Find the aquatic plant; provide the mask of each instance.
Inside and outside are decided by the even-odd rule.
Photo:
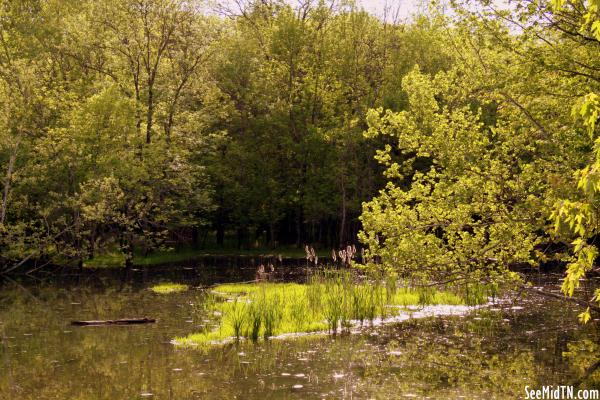
[[[321,276],[315,274],[314,276],[311,276],[305,290],[309,309],[312,311],[317,311],[321,309],[322,305],[323,293],[324,287],[321,280]]]
[[[253,341],[257,341],[258,340],[262,323],[262,319],[263,315],[261,311],[261,304],[255,301],[251,301],[247,307],[248,311],[246,316],[247,320],[247,331],[246,336]]]
[[[353,287],[352,292],[352,300],[353,316],[356,320],[360,321],[361,327],[363,324],[365,319],[366,319],[375,314],[370,312],[370,306],[372,305],[372,301],[368,301],[373,298],[373,293],[368,286],[364,285],[358,285]]]
[[[150,288],[150,290],[156,293],[161,294],[168,294],[182,292],[186,291],[190,288],[187,285],[174,283],[161,283]]]
[[[466,305],[476,305],[483,304],[487,302],[489,297],[496,297],[498,290],[498,286],[496,283],[488,284],[483,284],[475,282],[476,283],[469,283],[465,284],[465,292],[464,297]]]
[[[289,306],[290,320],[294,327],[294,331],[303,331],[304,323],[306,319],[306,313],[312,311],[306,297],[305,298],[297,298],[292,301]],[[308,287],[306,292],[308,295]]]
[[[435,288],[429,287],[423,287],[425,288],[421,288],[418,292],[419,296],[419,305],[420,305],[424,306],[432,303],[436,292]]]
[[[325,298],[323,312],[329,331],[335,334],[337,332],[338,322],[340,321],[342,312],[342,293],[337,285],[333,284],[326,285]]]
[[[276,293],[271,296],[267,296],[265,293],[263,298],[262,317],[264,321],[264,328],[263,335],[265,339],[274,335],[279,323],[282,316],[282,309],[281,305],[280,296]]]
[[[349,270],[318,270],[309,276],[307,284],[291,283],[271,283],[229,284],[219,285],[213,288],[209,307],[209,313],[221,315],[221,323],[218,329],[208,332],[202,332],[176,339],[176,343],[183,345],[203,345],[232,338],[236,339],[247,338],[253,341],[283,334],[305,332],[326,331],[335,334],[368,321],[373,321],[377,318],[384,318],[398,311],[401,307],[434,304],[465,304],[464,292],[441,291],[431,287],[421,288],[397,287],[393,285],[394,279],[387,280],[380,276],[376,279],[367,280],[366,277],[358,277]],[[482,301],[481,295],[468,301]],[[476,293],[471,289],[468,293]]]
[[[391,298],[396,292],[398,288],[397,275],[394,273],[388,273],[384,275],[384,279],[386,291],[387,301],[389,302]]]
[[[232,328],[234,337],[238,340],[242,337],[243,329],[245,325],[248,305],[245,301],[235,298],[232,302],[228,303],[226,307],[222,308],[222,311],[227,319],[227,321]]]

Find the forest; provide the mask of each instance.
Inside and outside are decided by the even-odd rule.
[[[22,0],[2,2],[0,63],[2,199],[0,214],[0,256],[5,272],[26,262],[80,263],[102,252],[119,251],[131,263],[136,248],[145,255],[158,249],[213,244],[240,248],[314,245],[334,249],[359,242],[382,263],[406,272],[458,275],[472,269],[486,275],[517,264],[568,263],[567,291],[572,292],[586,272],[594,269],[598,180],[595,140],[597,136],[600,29],[597,3],[520,1],[505,10],[489,3],[452,2],[452,13],[435,6],[405,22],[391,4],[379,18],[346,1],[304,1],[294,5],[279,1],[241,1],[214,5],[178,0],[84,1]]]
[[[215,286],[230,297],[224,304],[206,300],[202,313],[223,315],[225,328],[192,336],[182,329],[169,333],[175,342],[197,344],[230,337],[263,338],[294,332],[351,330],[353,321],[384,319],[392,307],[447,305],[480,307],[508,286],[513,293],[534,292],[578,308],[560,311],[561,318],[575,317],[575,336],[592,330],[593,339],[585,341],[586,358],[561,341],[561,360],[578,359],[580,382],[600,383],[597,332],[600,309],[600,269],[597,262],[600,208],[600,0],[460,0],[424,2],[405,18],[404,3],[389,0],[376,15],[354,0],[0,0],[0,277],[54,273],[67,267],[75,271],[93,270],[114,257],[125,270],[134,271],[153,255],[167,258],[177,254],[300,254],[307,271],[320,260],[357,271],[361,284],[345,272],[306,272],[306,285],[262,288]],[[280,255],[256,269],[256,281],[271,280]],[[549,273],[557,277],[553,292],[526,274]],[[124,300],[103,310],[127,310]],[[237,301],[248,294],[247,304],[262,304],[260,311]],[[337,303],[331,292],[354,303]],[[467,382],[450,374],[444,382]],[[215,285],[229,279],[218,279],[201,283]],[[180,286],[168,287],[159,290],[178,292]],[[0,300],[0,339],[2,335],[2,304]]]

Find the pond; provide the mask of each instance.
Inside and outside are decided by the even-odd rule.
[[[0,399],[232,399],[323,399],[450,398],[487,399],[524,398],[524,388],[572,383],[583,375],[582,366],[596,355],[600,336],[597,321],[583,327],[576,322],[577,308],[564,302],[529,296],[514,302],[503,302],[476,310],[467,315],[417,319],[366,329],[359,333],[335,336],[313,336],[256,343],[232,343],[204,350],[178,348],[171,344],[171,339],[196,331],[208,320],[197,305],[204,298],[199,290],[159,295],[147,289],[152,285],[167,280],[192,285],[247,279],[253,270],[203,267],[180,269],[135,271],[128,278],[104,271],[43,281],[27,280],[3,282],[0,291]],[[69,322],[75,319],[107,319],[144,316],[156,318],[158,323],[133,326],[74,327]]]

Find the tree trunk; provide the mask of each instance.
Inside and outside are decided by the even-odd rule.
[[[0,213],[0,224],[4,223],[6,218],[8,203],[8,197],[10,193],[12,178],[16,161],[17,153],[20,141],[20,137],[19,137],[10,156],[4,183],[2,202]]]
[[[244,242],[244,228],[240,227],[238,227],[237,230],[237,246],[238,250],[241,250],[243,246]]]
[[[273,222],[270,221],[268,227],[268,241],[267,239],[268,245],[269,247],[274,248],[276,245],[275,231]]]
[[[222,223],[220,221],[217,226],[216,237],[216,241],[218,246],[222,248],[223,246],[224,248],[224,236],[225,232],[224,231],[224,227]]]
[[[194,226],[193,225],[191,234],[192,238],[192,247],[196,249],[199,248],[199,228],[196,226]]]
[[[344,177],[342,174],[341,183],[342,196],[341,213],[341,220],[340,225],[339,244],[341,248],[345,246],[344,240],[345,242],[346,208],[346,193],[345,188]]]
[[[125,268],[130,269],[133,265],[133,247],[129,235],[121,233],[120,242],[121,250],[125,257]]]
[[[148,94],[147,115],[146,138],[146,144],[150,144],[151,142],[152,131],[153,117],[154,106],[153,101],[154,101],[153,96],[153,82],[149,82]]]
[[[298,208],[297,214],[296,225],[296,247],[300,247],[302,245],[303,237],[302,231],[303,231],[302,227],[303,219],[303,209],[301,204]]]

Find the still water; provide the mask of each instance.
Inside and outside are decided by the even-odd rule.
[[[170,342],[172,338],[193,332],[208,321],[201,308],[203,296],[200,290],[160,296],[147,289],[154,284],[166,280],[195,285],[249,278],[252,270],[226,269],[188,269],[175,271],[141,271],[128,277],[100,273],[55,280],[4,282],[0,288],[0,399],[324,399],[384,399],[413,398],[450,399],[501,399],[524,398],[525,385],[535,388],[542,385],[571,384],[581,378],[600,353],[598,320],[583,327],[576,322],[577,308],[562,302],[531,296],[477,310],[465,316],[435,317],[368,329],[361,333],[334,337],[307,337],[254,344],[231,344],[206,351],[176,348]],[[72,319],[109,319],[144,316],[158,318],[155,324],[132,326],[75,327],[70,325]],[[597,371],[585,380],[581,387],[597,389],[600,377]]]

